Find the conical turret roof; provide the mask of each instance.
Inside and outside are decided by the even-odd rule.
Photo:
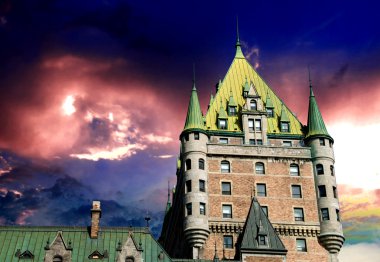
[[[204,123],[199,101],[196,88],[195,86],[195,82],[194,81],[189,103],[187,115],[185,124],[184,129],[183,131],[191,129],[200,129],[204,130]]]
[[[308,112],[308,126],[307,124],[308,129],[306,137],[306,139],[317,136],[327,137],[331,139],[332,139],[327,130],[321,114],[315,98],[311,84],[310,85],[309,107]]]

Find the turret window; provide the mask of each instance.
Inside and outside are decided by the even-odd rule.
[[[221,172],[224,173],[230,173],[230,163],[227,161],[223,160],[222,162],[221,160]]]
[[[330,172],[333,177],[335,174],[334,170],[334,166],[332,165],[330,165]]]
[[[252,99],[251,101],[250,99],[250,110],[257,110],[257,104],[256,100]]]
[[[264,165],[262,162],[259,162],[255,164],[255,170],[256,174],[265,174],[265,170]]]
[[[303,208],[294,208],[294,217],[295,221],[304,221],[304,213]]]
[[[319,175],[323,175],[324,173],[324,169],[322,164],[317,164],[316,166],[317,174]]]
[[[272,108],[267,108],[267,117],[270,118],[274,117],[274,113]]]
[[[322,221],[326,221],[330,220],[329,216],[329,212],[328,208],[321,208],[321,213]]]
[[[192,191],[191,180],[187,180],[189,181],[186,181],[185,186],[186,184],[186,192],[188,193]]]
[[[219,119],[219,129],[227,129],[227,120],[225,119]]]
[[[195,132],[194,135],[194,140],[199,140],[199,132]]]
[[[289,132],[290,131],[289,124],[288,122],[281,122],[281,132]]]
[[[340,221],[340,212],[337,208],[336,210],[336,213],[337,221]]]
[[[199,168],[200,170],[204,170],[205,168],[205,163],[204,159],[200,158],[202,159],[199,159]]]
[[[296,247],[297,251],[302,252],[307,252],[306,239],[296,239]]]
[[[206,215],[206,204],[204,203],[200,203],[200,215]]]
[[[186,206],[186,211],[188,216],[191,215],[192,215],[192,203],[187,203]]]
[[[199,180],[199,191],[201,192],[205,192],[206,191],[205,188],[205,181],[203,180]]]
[[[232,206],[230,205],[222,205],[222,210],[223,218],[232,218]]]
[[[337,189],[334,185],[333,187],[333,194],[334,198],[337,198]]]
[[[298,176],[300,175],[299,170],[299,166],[296,164],[290,164],[290,175],[293,176]]]
[[[185,163],[186,167],[186,170],[190,170],[191,168],[191,159],[187,159]]]
[[[319,193],[319,197],[325,197],[327,196],[326,191],[326,189],[325,185],[319,185],[318,188]]]
[[[320,146],[325,146],[325,139],[324,138],[320,138],[319,141],[320,142]]]

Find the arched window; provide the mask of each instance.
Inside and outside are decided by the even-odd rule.
[[[293,176],[297,176],[301,175],[299,173],[299,166],[296,164],[290,164],[290,175]]]
[[[128,257],[126,257],[125,262],[134,262],[134,258],[130,256]]]
[[[62,262],[63,261],[62,257],[57,255],[58,256],[54,256],[53,261],[54,262]]]
[[[186,170],[190,170],[191,168],[191,159],[187,159],[185,163],[186,165]]]
[[[332,165],[330,165],[330,171],[332,176],[336,175],[335,174],[334,170],[334,166]]]
[[[251,101],[250,99],[250,109],[253,110],[257,110],[257,104],[256,100],[252,99]]]
[[[322,164],[317,164],[316,166],[317,174],[320,175],[324,174],[324,169]]]
[[[224,173],[229,173],[230,171],[230,163],[227,161],[223,160],[222,162],[221,160],[221,172]]]
[[[205,163],[204,159],[200,158],[199,161],[199,168],[200,170],[204,170],[205,168]]]
[[[264,165],[262,162],[259,162],[255,164],[255,168],[256,174],[265,174],[265,170]]]

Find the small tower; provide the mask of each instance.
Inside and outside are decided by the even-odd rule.
[[[320,228],[319,242],[330,254],[330,262],[338,261],[337,256],[343,244],[345,239],[343,235],[342,225],[340,221],[339,205],[336,180],[334,170],[334,155],[333,146],[334,140],[328,133],[316,101],[312,88],[310,79],[310,94],[309,101],[307,134],[305,138],[306,144],[311,147],[311,154],[314,170],[315,181],[317,194],[317,199],[319,212]]]
[[[201,110],[195,85],[195,80],[193,80],[193,86],[190,99],[185,125],[180,137],[182,148],[181,159],[183,164],[181,174],[183,175],[180,180],[184,189],[184,193],[183,204],[185,208],[184,213],[184,232],[186,240],[191,249],[191,258],[196,259],[200,257],[200,250],[203,246],[210,233],[208,223],[208,205],[207,184],[207,167],[208,169],[206,154],[207,150],[206,145],[208,138],[205,129],[203,117]]]

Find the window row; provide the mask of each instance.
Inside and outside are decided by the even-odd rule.
[[[323,138],[319,138],[319,145],[321,146],[325,146],[326,145],[325,140],[327,139]],[[329,147],[331,147],[332,149],[333,143],[331,140],[328,140],[329,142]]]
[[[199,132],[194,132],[194,140],[199,140]],[[185,133],[184,139],[185,137],[185,141],[189,141],[189,133],[188,133],[186,135]]]
[[[320,198],[323,197],[327,197],[327,195],[326,186],[324,185],[318,185],[318,195]],[[337,198],[337,189],[334,185],[332,188],[333,197],[336,198]]]
[[[329,208],[321,208],[321,220],[324,221],[329,221],[330,219],[330,215]],[[339,209],[335,209],[336,216],[336,220],[339,221],[340,221],[340,213]]]
[[[296,250],[300,252],[307,252],[307,250],[306,239],[302,238],[297,238],[296,241]],[[234,248],[233,243],[233,236],[231,235],[226,235],[224,236],[223,237],[223,247],[226,249],[232,249]],[[259,234],[256,240],[258,245],[261,246],[267,246],[268,244],[268,242],[267,235],[263,234]]]
[[[194,215],[193,214],[193,207],[192,203],[187,203],[186,206],[186,216]],[[206,215],[206,204],[201,202],[199,204],[199,214],[202,215]]]
[[[201,158],[198,161],[198,169],[203,170],[205,170],[205,160]],[[191,159],[186,159],[185,164],[186,170],[190,170],[192,167],[192,163]]]
[[[231,167],[230,162],[226,160],[222,160],[221,163],[221,173],[230,173],[231,171]],[[265,174],[265,167],[264,163],[260,162],[256,162],[258,163],[255,163],[255,173],[258,174]],[[299,166],[296,164],[290,164],[290,175],[293,176],[298,176],[300,175]]]
[[[199,192],[206,192],[205,180],[199,180],[199,184],[198,182],[199,188]],[[186,192],[187,193],[192,192],[192,180],[189,180],[185,182]]]
[[[250,132],[258,131],[262,131],[262,128],[261,119],[249,119],[248,122],[248,128]]]
[[[323,175],[324,173],[324,166],[321,164],[317,164],[316,167],[317,175]],[[334,176],[335,174],[334,166],[332,165],[330,165],[330,172],[331,176]]]

